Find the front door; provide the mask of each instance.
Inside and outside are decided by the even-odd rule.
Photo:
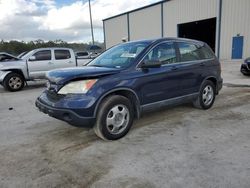
[[[35,52],[31,58],[27,60],[29,73],[29,77],[33,79],[42,78],[46,77],[45,76],[46,71],[53,69],[53,64],[52,59],[51,50],[40,50],[42,51]]]
[[[155,68],[141,69],[141,73],[139,81],[141,86],[142,103],[143,105],[156,102],[162,101],[170,98],[174,98],[180,96],[179,84],[180,82],[179,72],[175,64],[177,60],[176,52],[175,47],[173,42],[165,42],[158,45],[151,50],[146,56],[141,63],[154,62],[160,61],[162,64],[160,68]]]

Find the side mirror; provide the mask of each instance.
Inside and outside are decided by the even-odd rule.
[[[35,61],[36,59],[36,57],[35,56],[31,56],[29,59],[29,61]]]
[[[147,61],[143,61],[140,67],[141,68],[147,69],[148,68],[160,68],[161,66],[161,62],[156,60],[151,60]]]

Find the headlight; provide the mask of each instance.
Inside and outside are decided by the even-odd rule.
[[[88,80],[74,81],[69,83],[63,87],[58,91],[58,94],[83,94],[87,93],[90,88],[96,83],[97,79],[91,79],[93,80]]]
[[[250,63],[250,58],[248,58],[244,60],[245,65],[246,64]]]

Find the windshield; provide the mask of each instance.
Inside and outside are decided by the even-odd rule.
[[[26,52],[23,52],[16,57],[21,58],[24,56],[24,55],[28,53],[28,51],[24,51]]]
[[[145,42],[138,42],[126,43],[118,45],[108,50],[89,63],[87,66],[98,66],[102,67],[119,68],[124,68],[129,66],[134,60],[150,43],[149,41]]]
[[[33,50],[29,52],[28,52],[24,55],[20,58],[24,60],[25,60],[29,58],[34,52],[34,50]]]

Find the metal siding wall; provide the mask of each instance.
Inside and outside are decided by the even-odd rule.
[[[217,12],[217,0],[174,0],[165,3],[163,8],[164,10],[164,36],[167,37],[177,37],[177,25],[181,23],[185,23],[200,20],[216,17]]]
[[[106,48],[112,47],[112,46],[116,44],[121,43],[123,38],[128,38],[128,28],[127,19],[127,15],[123,15],[109,20],[104,21],[105,32],[105,36]]]
[[[250,57],[250,0],[223,0],[222,3],[222,12],[221,33],[221,44],[220,53],[221,59],[231,59],[232,47],[232,38],[238,34],[244,36],[243,53],[243,58]]]
[[[160,4],[152,7],[149,7],[135,12],[129,13],[130,36],[130,40],[146,39],[157,38],[161,37],[161,6]]]

